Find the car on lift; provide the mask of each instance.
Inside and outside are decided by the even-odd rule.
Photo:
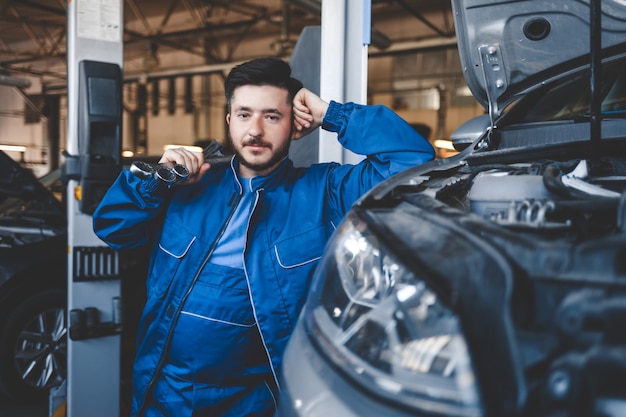
[[[67,347],[66,311],[67,305],[67,268],[68,258],[67,235],[66,186],[61,169],[56,169],[40,178],[0,150],[0,398],[14,402],[42,403],[48,400],[50,389],[61,384],[66,379]],[[130,379],[130,366],[134,349],[134,332],[143,298],[143,280],[147,263],[147,254],[141,251],[120,252],[120,271],[122,282],[122,296],[137,301],[123,303],[125,325],[122,334],[122,377]],[[134,159],[123,158],[123,165],[128,168],[135,159],[152,164],[157,163],[158,157],[145,156]]]
[[[328,244],[313,279],[311,291],[285,353],[279,414],[283,417],[342,416],[464,416],[602,417],[626,415],[626,122],[626,4],[620,0],[548,0],[538,1],[452,0],[461,63],[468,86],[488,113],[464,124],[452,135],[460,154],[409,169],[377,185],[354,205]]]

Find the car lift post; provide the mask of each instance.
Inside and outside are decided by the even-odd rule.
[[[371,42],[371,0],[322,0],[321,19],[321,52],[320,97],[327,101],[332,100],[340,102],[353,102],[363,104],[367,103],[368,46]],[[363,158],[345,149],[334,138],[335,134],[321,130],[319,144],[319,162],[358,163]]]
[[[123,0],[67,0],[67,41],[68,105],[67,148],[63,169],[67,185],[68,244],[68,363],[65,407],[67,417],[118,417],[120,413],[121,307],[118,254],[106,246],[93,232],[91,215],[100,199],[121,168],[122,84],[123,50]]]

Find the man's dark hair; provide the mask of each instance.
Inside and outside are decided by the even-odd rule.
[[[245,85],[258,85],[256,86],[269,85],[288,90],[289,103],[295,95],[303,86],[301,82],[291,76],[291,66],[279,58],[268,57],[255,59],[236,66],[231,70],[224,83],[228,111],[230,114],[231,102],[234,91],[237,87]]]

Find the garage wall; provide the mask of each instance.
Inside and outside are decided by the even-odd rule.
[[[456,92],[465,86],[454,46],[386,55],[373,47],[369,48],[373,53],[368,62],[368,104],[384,104],[394,109],[409,122],[427,124],[433,133],[429,139],[446,138],[462,122],[485,111],[470,97],[460,97]],[[184,76],[175,77],[175,95],[169,92],[170,80],[164,78],[158,81],[158,97],[154,99],[153,80],[135,80],[124,84],[124,97],[123,148],[151,155],[161,155],[166,144],[188,145],[203,140],[217,139],[222,142],[226,140],[225,117],[225,102],[222,85],[225,73],[218,71],[209,74],[195,75],[191,78],[192,89],[186,92]],[[0,144],[23,144],[29,147],[24,155],[12,153],[17,158],[21,158],[40,173],[49,169],[45,164],[47,149],[45,118],[35,123],[25,123],[24,98],[13,88],[0,86]],[[271,39],[259,39],[239,45],[234,51],[222,51],[225,55],[232,54],[234,63],[265,51],[272,55]],[[175,64],[182,69],[204,64],[200,56],[174,54],[159,54],[160,64],[164,67]],[[414,17],[409,17],[391,22],[373,22],[376,28],[394,39],[402,39],[403,28],[417,23]],[[66,134],[66,99],[61,100],[60,150],[64,150]],[[125,73],[136,73],[144,64],[142,57],[125,61]],[[142,82],[146,93],[143,104],[137,95]],[[425,26],[422,31],[425,38],[434,36]],[[441,95],[439,102],[433,99],[437,94]],[[433,21],[437,22],[438,16],[432,16]]]
[[[25,145],[25,151],[5,150],[6,153],[14,159],[20,161],[30,161],[33,168],[38,172],[43,173],[47,172],[46,158],[47,148],[42,142],[46,135],[46,120],[39,111],[33,108],[41,104],[38,100],[33,102],[27,100],[23,94],[14,87],[0,86],[0,145]]]

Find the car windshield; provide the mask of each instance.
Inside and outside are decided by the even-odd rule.
[[[525,112],[519,114],[518,123],[525,123],[560,120],[586,120],[590,114],[590,104],[591,91],[589,71],[583,71],[575,76],[568,78],[564,81],[550,86],[537,93],[534,98],[534,104]],[[601,93],[602,97],[601,110],[603,117],[626,117],[626,74],[623,70],[624,59],[605,64],[601,69],[602,85]]]

